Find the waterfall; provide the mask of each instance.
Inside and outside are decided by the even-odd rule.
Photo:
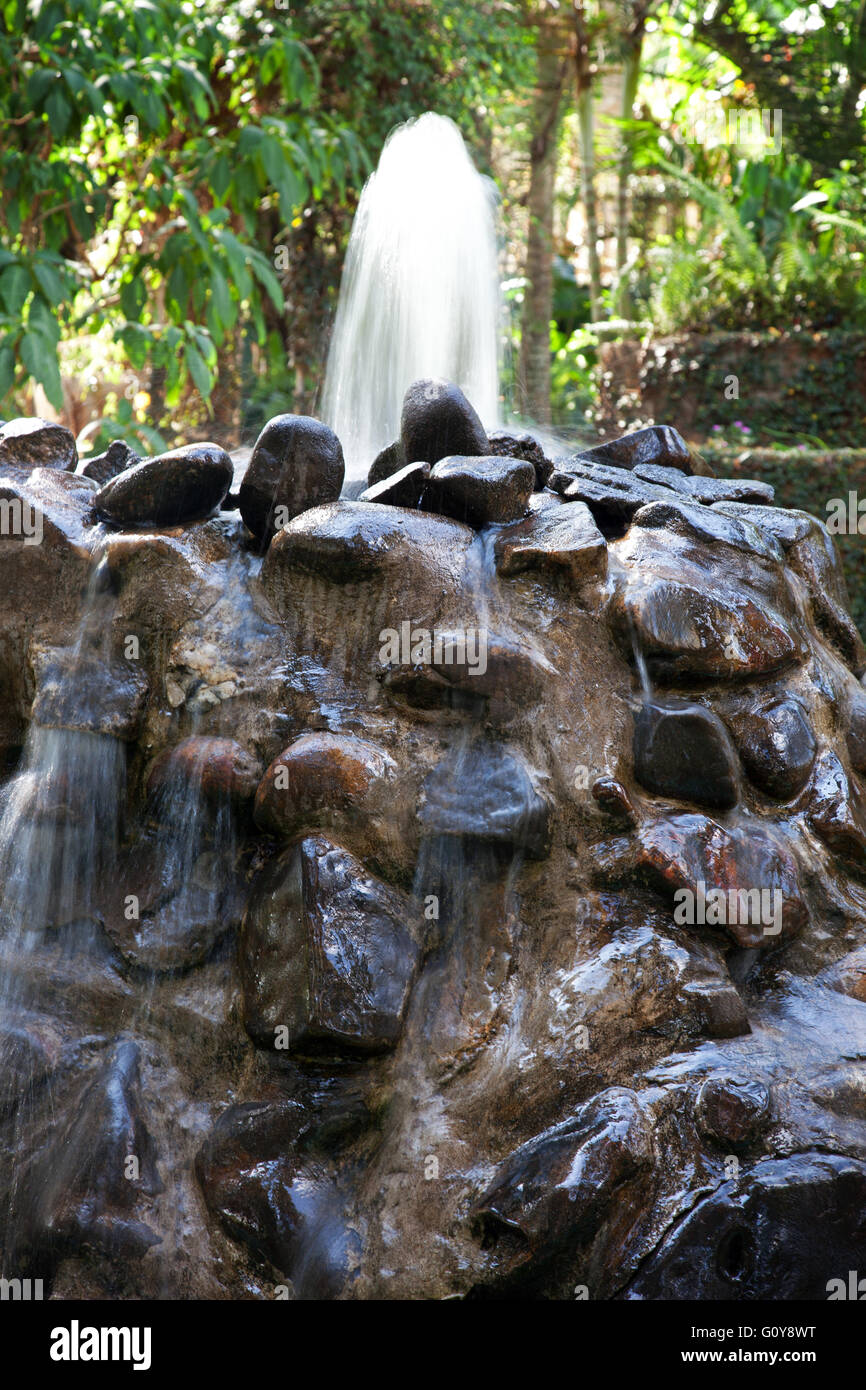
[[[399,436],[401,404],[406,388],[419,377],[440,377],[460,384],[488,429],[498,423],[502,306],[498,269],[497,196],[493,183],[476,171],[459,131],[452,121],[430,112],[397,128],[386,141],[377,169],[363,190],[350,238],[326,375],[322,413],[343,443],[348,482],[364,477],[377,453]]]

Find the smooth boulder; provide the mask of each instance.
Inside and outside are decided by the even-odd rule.
[[[483,456],[490,454],[488,437],[474,408],[458,386],[441,379],[419,379],[409,387],[404,397],[401,418],[401,442],[405,461],[422,461],[434,464],[450,455]]]
[[[239,507],[244,523],[260,543],[266,547],[276,531],[302,512],[339,498],[345,475],[343,452],[339,439],[327,425],[310,417],[285,414],[274,417],[267,423],[257,440],[239,491]]]
[[[229,455],[216,444],[198,443],[185,446],[137,464],[114,477],[97,492],[93,504],[97,514],[122,529],[134,529],[138,527],[173,527],[205,518],[219,507],[231,484],[234,470]]]

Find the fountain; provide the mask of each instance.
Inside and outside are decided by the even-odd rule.
[[[322,415],[343,443],[349,481],[365,477],[373,458],[399,435],[401,402],[408,385],[420,378],[443,378],[462,386],[489,428],[499,421],[499,366],[501,351],[502,311],[498,266],[497,197],[493,183],[478,174],[455,123],[431,112],[396,129],[385,143],[377,169],[364,188],[351,232],[323,394]]]
[[[56,1299],[823,1299],[861,1260],[866,1176],[866,691],[866,649],[850,617],[834,542],[818,519],[775,506],[771,487],[744,477],[717,478],[671,426],[645,428],[568,459],[548,458],[536,440],[484,428],[495,416],[490,343],[475,357],[468,332],[495,319],[419,297],[414,245],[377,239],[410,226],[442,172],[446,142],[466,179],[450,205],[483,218],[474,248],[490,247],[489,201],[451,130],[430,117],[393,137],[360,215],[328,390],[354,477],[377,465],[360,497],[345,497],[342,441],[324,423],[282,415],[264,427],[235,500],[232,461],[213,443],[143,460],[101,460],[99,481],[74,471],[74,442],[57,427],[13,420],[1,427],[0,495],[35,524],[0,536],[0,741],[4,894],[0,925],[0,1239],[4,1277],[41,1280]],[[388,362],[357,346],[365,323]],[[431,163],[403,162],[429,136]],[[413,358],[429,342],[458,356]]]

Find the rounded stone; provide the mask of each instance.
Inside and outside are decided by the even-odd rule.
[[[434,464],[450,455],[481,456],[490,454],[488,437],[475,410],[461,389],[454,384],[441,379],[419,379],[409,387],[404,397],[401,419],[401,439],[404,461],[422,461]]]
[[[747,1143],[755,1137],[769,1117],[770,1097],[766,1087],[760,1082],[734,1076],[709,1077],[703,1084],[697,1097],[695,1115],[699,1130],[706,1136],[722,1144],[739,1145]]]
[[[198,443],[176,449],[128,468],[109,481],[97,492],[93,504],[97,514],[123,529],[133,529],[140,526],[170,527],[205,518],[219,507],[231,484],[234,470],[229,455],[214,443]]]
[[[263,545],[267,545],[277,530],[302,512],[339,498],[345,475],[343,452],[339,439],[327,425],[310,417],[284,414],[270,420],[259,435],[239,491],[239,508],[245,525]]]

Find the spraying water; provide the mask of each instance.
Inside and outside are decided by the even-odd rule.
[[[401,404],[407,386],[420,377],[441,377],[460,385],[488,428],[499,420],[499,374],[502,307],[498,269],[497,196],[493,182],[477,173],[457,127],[448,119],[428,113],[397,128],[386,141],[377,169],[364,187],[349,243],[327,373],[321,413],[343,443],[348,482],[364,477],[377,453],[399,436]]]

